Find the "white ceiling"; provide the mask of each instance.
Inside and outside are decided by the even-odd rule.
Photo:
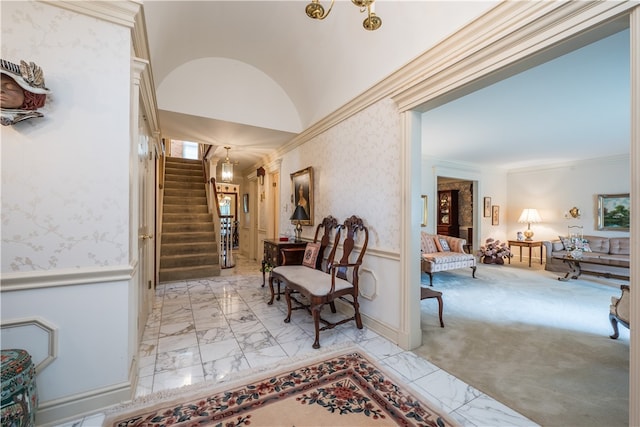
[[[330,15],[323,21],[310,20],[304,13],[305,1],[147,1],[144,5],[152,68],[160,113],[160,126],[164,137],[207,143],[215,146],[217,155],[225,157],[224,145],[231,146],[230,158],[240,161],[240,170],[253,168],[260,158],[374,85],[493,6],[497,1],[427,1],[377,0],[376,11],[383,21],[382,28],[371,33],[360,25],[365,16],[349,1],[337,1]],[[424,153],[448,160],[464,162],[491,162],[510,167],[527,166],[530,161],[543,162],[626,153],[629,149],[629,43],[626,31],[427,112],[423,119]]]
[[[630,143],[630,89],[629,30],[624,30],[557,58],[429,111],[423,115],[423,152],[434,157],[468,163],[476,163],[509,169],[543,164],[562,163],[578,159],[588,159],[629,153]]]

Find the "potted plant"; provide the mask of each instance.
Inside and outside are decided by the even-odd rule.
[[[506,243],[496,240],[492,238],[487,238],[484,246],[482,246],[478,252],[478,256],[481,257],[482,262],[486,264],[504,264],[504,258],[513,256],[509,247]]]

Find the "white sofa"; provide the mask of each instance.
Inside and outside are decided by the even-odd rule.
[[[472,277],[475,278],[476,266],[476,258],[473,254],[469,254],[464,251],[464,246],[467,244],[465,239],[441,235],[433,235],[425,232],[421,232],[421,269],[430,276],[430,286],[433,286],[433,274],[437,272],[469,267],[472,269]]]

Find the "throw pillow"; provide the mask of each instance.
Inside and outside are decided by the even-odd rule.
[[[435,243],[433,237],[425,236],[423,233],[422,240],[422,247],[423,253],[434,253],[438,252],[438,248],[437,248]]]
[[[318,255],[320,250],[320,243],[307,243],[304,254],[303,259],[302,265],[315,269]]]
[[[584,242],[583,245],[582,250],[585,252],[592,252],[592,251],[588,242]]]
[[[444,238],[439,238],[439,244],[442,252],[446,252],[450,251],[450,248],[448,243],[446,239]]]
[[[562,243],[563,243],[564,249],[565,250],[567,250],[571,248],[572,246],[571,240],[567,237],[563,236],[558,236]]]

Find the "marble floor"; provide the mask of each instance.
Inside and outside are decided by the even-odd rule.
[[[284,299],[270,306],[266,304],[269,295],[268,286],[262,287],[262,278],[258,263],[237,256],[236,267],[223,271],[223,275],[205,280],[191,280],[163,283],[157,287],[153,309],[146,326],[140,349],[139,381],[135,393],[136,397],[186,385],[204,382],[220,382],[245,370],[270,365],[288,358],[311,356],[343,344],[357,344],[380,364],[405,381],[424,398],[439,405],[463,426],[532,426],[536,424],[411,352],[403,349],[369,329],[358,330],[353,323],[349,322],[329,331],[323,331],[320,337],[322,349],[312,350],[314,332],[311,317],[300,311],[294,312],[291,323],[285,325],[286,304]],[[65,427],[93,427],[102,425],[104,414],[97,414],[61,425]]]

